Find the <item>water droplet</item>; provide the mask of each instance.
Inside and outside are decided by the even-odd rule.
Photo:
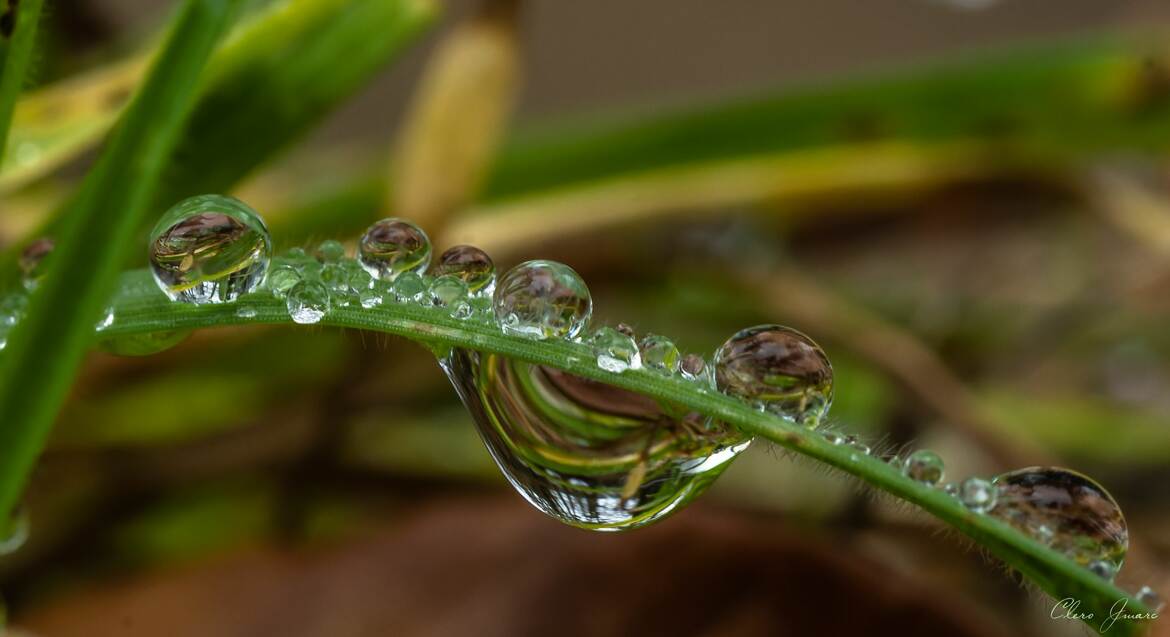
[[[441,364],[471,413],[487,447],[509,481],[534,507],[568,524],[596,530],[622,530],[644,525],[668,515],[700,494],[749,443],[742,433],[645,396],[542,366],[511,360],[494,354],[455,349]]]
[[[7,327],[15,326],[24,316],[26,312],[28,303],[28,296],[22,292],[5,297],[0,303],[0,326]]]
[[[429,292],[431,304],[436,307],[446,308],[453,313],[469,308],[467,301],[469,290],[468,284],[456,275],[448,274],[435,278],[431,283]]]
[[[150,244],[150,262],[155,281],[167,296],[173,300],[199,304],[229,302],[255,289],[264,278],[272,252],[271,240],[267,229],[258,214],[241,201],[229,197],[207,195],[187,199],[167,211],[152,230]]]
[[[854,435],[846,435],[844,438],[843,443],[858,452],[864,455],[868,455],[872,452],[870,446],[856,436]]]
[[[374,286],[374,280],[372,276],[362,268],[354,261],[346,261],[349,288],[355,293],[360,295],[364,291],[372,290]]]
[[[902,472],[911,479],[929,486],[935,486],[942,481],[944,473],[944,462],[938,454],[929,450],[921,449],[913,452],[903,461]]]
[[[100,332],[110,328],[114,324],[115,318],[115,312],[113,307],[106,307],[102,316],[97,322],[95,326],[95,329]]]
[[[953,497],[958,498],[960,494],[960,488],[957,483],[951,482],[944,485],[943,489],[944,493]]]
[[[1087,565],[1088,570],[1099,577],[1106,580],[1113,581],[1116,575],[1117,569],[1113,563],[1102,560],[1095,560]]]
[[[435,272],[436,276],[449,275],[457,276],[466,283],[470,294],[475,295],[491,296],[494,292],[496,275],[494,263],[488,254],[481,249],[468,245],[459,245],[448,249],[440,255]]]
[[[370,288],[362,291],[359,294],[359,301],[362,307],[368,309],[379,306],[384,302],[383,292],[374,288]]]
[[[977,477],[970,477],[963,481],[958,487],[958,495],[962,503],[970,510],[977,513],[987,513],[995,508],[997,499],[996,486],[990,481]]]
[[[569,266],[554,261],[536,260],[522,263],[507,272],[500,281],[494,294],[493,309],[498,324],[505,333],[538,339],[575,337],[586,327],[592,311],[592,301],[587,286],[580,276]]]
[[[346,248],[341,242],[334,240],[325,240],[319,244],[315,251],[315,255],[318,261],[324,264],[338,263],[346,257]]]
[[[701,355],[694,354],[688,354],[681,359],[679,370],[682,377],[688,380],[695,381],[705,380],[707,368],[706,362]]]
[[[12,554],[18,550],[27,542],[30,531],[30,525],[29,516],[25,507],[21,505],[14,511],[5,534],[4,529],[0,529],[0,556]]]
[[[190,334],[190,330],[173,330],[156,332],[123,335],[105,339],[99,342],[99,347],[109,353],[121,356],[143,356],[152,355],[167,350],[185,340]]]
[[[295,322],[301,324],[313,324],[318,322],[329,312],[331,305],[328,289],[319,281],[306,279],[293,286],[289,291],[286,298],[286,304],[290,318]]]
[[[359,259],[362,266],[374,277],[389,281],[393,281],[404,273],[410,272],[421,275],[426,271],[430,263],[431,253],[431,244],[426,234],[416,225],[403,219],[389,218],[376,222],[367,229],[359,244]]]
[[[727,340],[715,354],[715,386],[725,394],[739,397],[792,422],[814,428],[827,412],[832,400],[832,368],[823,350],[807,336],[793,329],[777,325],[761,325],[740,331]]]
[[[1037,528],[1043,526],[1050,529],[1051,537],[1046,543],[1082,565],[1101,560],[1112,565],[1114,571],[1121,567],[1128,547],[1128,533],[1125,519],[1117,503],[1103,487],[1086,476],[1063,468],[1031,467],[1003,474],[994,479],[999,499],[992,514],[1025,533],[1034,534]]]
[[[602,369],[615,373],[620,373],[630,369],[639,369],[641,365],[640,355],[638,347],[630,336],[620,333],[616,329],[606,326],[595,331],[591,336],[589,341],[596,356],[596,364]]]
[[[394,291],[396,299],[402,303],[413,303],[421,302],[427,291],[427,285],[425,281],[418,273],[412,272],[404,272],[397,277],[393,284]]]
[[[338,302],[338,305],[346,305],[347,298],[350,294],[349,277],[347,273],[340,263],[333,262],[325,264],[320,273],[319,279],[325,286],[329,292],[332,299]]]
[[[272,269],[269,273],[266,280],[266,285],[275,297],[279,299],[284,299],[291,288],[301,281],[301,276],[297,268],[289,264],[282,264]]]
[[[636,339],[636,332],[633,327],[626,323],[618,323],[615,329],[620,333],[633,339]]]
[[[822,432],[823,438],[830,444],[839,446],[846,443],[845,436],[837,432],[831,431]]]
[[[1148,586],[1142,586],[1135,594],[1136,599],[1152,611],[1159,613],[1163,610],[1164,604],[1164,600],[1155,590]]]
[[[680,353],[678,349],[670,339],[659,335],[649,334],[640,341],[639,348],[643,365],[648,368],[674,375],[679,369],[680,361]]]
[[[242,305],[236,309],[235,316],[244,319],[248,319],[255,318],[258,314],[257,308],[246,305]]]
[[[19,258],[19,264],[22,274],[22,282],[25,288],[31,291],[35,288],[44,275],[47,269],[46,257],[54,250],[54,240],[46,237],[35,240],[25,247]]]

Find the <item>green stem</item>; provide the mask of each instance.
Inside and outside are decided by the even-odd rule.
[[[1136,599],[1061,554],[1037,542],[995,518],[971,512],[949,494],[909,479],[888,463],[845,446],[832,445],[820,435],[753,409],[743,402],[677,377],[670,377],[647,370],[634,370],[619,374],[606,372],[594,364],[594,353],[585,345],[561,340],[535,341],[502,333],[492,323],[451,318],[442,309],[394,303],[368,309],[357,306],[338,307],[329,312],[320,324],[395,334],[434,348],[457,347],[490,352],[533,363],[551,366],[675,404],[724,421],[856,477],[904,501],[912,503],[961,532],[1032,581],[1055,599],[1075,598],[1081,601],[1080,612],[1094,614],[1093,629],[1103,631],[1102,621],[1118,601],[1125,599],[1127,613],[1149,612]],[[170,301],[159,292],[148,272],[140,270],[124,274],[121,291],[114,304],[115,322],[100,334],[103,339],[162,331],[251,324],[293,324],[283,302],[266,294],[249,295],[235,304],[194,306]],[[1121,619],[1107,629],[1110,635],[1137,635],[1143,630],[1143,622]],[[255,315],[244,319],[236,315],[238,304],[255,310]]]
[[[8,2],[6,8],[0,9],[0,166],[2,164],[12,117],[19,94],[26,79],[27,70],[34,46],[36,30],[42,11],[43,0],[22,0],[17,3]]]

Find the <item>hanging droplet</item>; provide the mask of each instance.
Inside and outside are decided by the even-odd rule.
[[[574,338],[586,327],[592,311],[592,301],[587,286],[581,277],[569,266],[554,261],[536,260],[522,263],[507,272],[500,281],[494,294],[493,309],[498,324],[505,333],[538,339],[559,338]]]
[[[266,279],[266,285],[275,297],[279,299],[284,299],[291,288],[301,281],[301,275],[297,268],[289,264],[282,264],[272,269],[269,273]]]
[[[328,288],[318,281],[306,279],[293,286],[289,291],[286,297],[286,305],[290,318],[295,322],[301,324],[314,324],[318,322],[329,312],[331,305]]]
[[[207,195],[187,199],[167,211],[153,229],[150,242],[150,262],[155,281],[167,296],[173,300],[199,304],[229,302],[255,289],[264,278],[272,252],[271,240],[267,229],[259,215],[245,204],[233,198],[215,195]]]
[[[1050,529],[1051,536],[1047,544],[1084,566],[1098,560],[1110,564],[1114,572],[1120,568],[1128,548],[1128,533],[1125,519],[1117,503],[1103,487],[1088,477],[1067,469],[1051,467],[1031,467],[1002,474],[994,479],[998,500],[992,514],[1025,533],[1034,535],[1037,528],[1042,526]]]
[[[670,339],[659,335],[649,334],[640,341],[639,346],[642,362],[645,367],[669,374],[674,374],[679,370],[680,360],[680,353],[678,349]]]
[[[460,277],[450,274],[436,277],[431,283],[429,292],[431,303],[434,307],[446,308],[453,313],[468,307],[467,301],[469,292],[469,287]]]
[[[495,268],[494,263],[488,254],[481,249],[468,245],[459,245],[448,249],[440,255],[434,274],[438,276],[447,275],[453,275],[458,277],[466,283],[470,294],[477,295],[491,296],[495,287]]]
[[[777,325],[761,325],[740,331],[727,340],[715,354],[715,386],[725,394],[736,396],[795,423],[814,428],[827,412],[832,400],[832,368],[823,350],[807,336],[793,329]]]
[[[903,474],[915,481],[930,486],[936,486],[942,481],[944,474],[944,462],[938,454],[929,450],[921,449],[913,452],[903,461],[902,468]]]
[[[456,349],[440,362],[474,418],[480,434],[499,467],[522,496],[541,511],[568,524],[595,530],[621,530],[642,526],[668,515],[701,493],[749,443],[741,433],[677,407],[600,382],[589,380],[552,368],[515,361],[493,354]]]
[[[22,282],[25,288],[31,291],[35,288],[44,275],[47,269],[46,257],[54,250],[54,240],[46,237],[35,240],[25,247],[20,256],[19,263],[22,274]]]
[[[995,508],[997,499],[996,486],[990,481],[976,477],[970,477],[963,481],[958,487],[958,496],[961,502],[970,510],[977,513],[987,513]]]
[[[1148,586],[1142,586],[1135,594],[1136,599],[1148,608],[1156,613],[1161,613],[1164,606],[1164,600],[1155,590]]]
[[[12,554],[21,548],[28,540],[30,529],[29,516],[25,507],[21,504],[13,514],[6,530],[0,527],[0,556]]]
[[[325,240],[319,244],[315,251],[316,260],[324,264],[338,263],[346,257],[346,251],[345,247],[341,242],[334,240]]]
[[[173,330],[166,331],[121,335],[100,341],[98,345],[103,350],[119,356],[143,356],[152,355],[172,348],[187,338],[190,334],[190,330]]]
[[[596,356],[596,363],[601,368],[614,373],[620,373],[630,369],[639,369],[641,365],[639,349],[632,338],[619,332],[613,328],[606,326],[597,330],[591,335],[589,342]]]
[[[421,275],[426,271],[430,263],[431,253],[431,244],[426,234],[416,225],[403,219],[389,218],[376,222],[367,229],[359,244],[359,262],[373,277],[388,281],[395,281],[401,274],[409,272]]]
[[[427,291],[428,287],[425,281],[418,273],[412,272],[404,272],[398,276],[393,283],[393,287],[396,299],[401,303],[417,303],[422,301]]]
[[[706,362],[701,355],[693,354],[688,354],[681,359],[679,370],[682,377],[688,380],[695,381],[706,380],[707,368]]]

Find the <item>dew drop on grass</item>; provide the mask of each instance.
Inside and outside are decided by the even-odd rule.
[[[297,268],[290,264],[285,263],[274,267],[268,274],[265,284],[275,297],[279,299],[284,299],[291,288],[301,281],[301,275]]]
[[[234,198],[215,195],[205,195],[184,200],[165,213],[151,232],[149,258],[155,281],[166,295],[173,300],[199,304],[229,302],[246,293],[253,291],[264,279],[272,251],[270,235],[260,216],[244,203]]]
[[[114,324],[115,318],[115,312],[113,307],[108,307],[104,309],[102,314],[95,325],[95,329],[100,332],[110,328]]]
[[[0,529],[0,556],[12,554],[21,548],[28,540],[30,529],[29,515],[26,508],[22,505],[16,509],[6,529]]]
[[[846,435],[843,439],[843,443],[852,449],[864,455],[868,455],[872,452],[870,446],[856,436],[854,435]]]
[[[496,273],[494,263],[488,254],[479,248],[468,245],[459,245],[448,249],[440,255],[434,272],[435,276],[453,275],[461,279],[467,286],[469,294],[476,295],[491,296],[495,287]]]
[[[393,284],[394,295],[398,302],[403,303],[418,303],[422,301],[428,289],[427,283],[418,273],[412,272],[404,272],[396,278]]]
[[[247,319],[255,318],[258,314],[257,308],[247,305],[242,305],[236,309],[235,315],[240,318]]]
[[[435,307],[445,308],[450,312],[455,313],[469,307],[468,302],[469,288],[466,282],[457,276],[447,273],[432,280],[429,289],[430,304]]]
[[[680,508],[708,487],[750,440],[737,430],[639,394],[548,367],[516,361],[495,354],[456,349],[439,361],[472,415],[483,441],[508,480],[526,500],[543,512],[570,525],[601,531],[625,530],[648,524]]]
[[[153,332],[123,335],[102,340],[97,344],[101,349],[112,354],[123,356],[145,356],[155,354],[171,348],[177,345],[187,338],[190,334],[190,330],[172,330],[168,331]]]
[[[639,369],[641,365],[639,349],[631,337],[622,333],[611,327],[606,326],[598,329],[590,336],[589,341],[596,357],[596,364],[604,370],[616,373],[620,373],[630,369]]]
[[[700,381],[706,378],[707,370],[707,366],[706,362],[702,356],[695,354],[687,354],[680,362],[679,369],[681,376],[687,380],[696,381]]]
[[[21,253],[19,260],[19,265],[22,275],[22,283],[27,290],[33,290],[45,274],[47,267],[46,257],[53,251],[55,243],[52,239],[45,237],[36,240],[27,245]]]
[[[1094,560],[1087,565],[1088,570],[1098,577],[1112,582],[1117,572],[1117,568],[1114,563],[1104,560]]]
[[[995,485],[990,481],[977,477],[970,477],[963,481],[958,487],[957,495],[962,503],[970,510],[977,513],[987,513],[995,508],[997,501],[997,494]]]
[[[345,247],[341,242],[334,240],[325,240],[319,244],[315,251],[315,257],[321,263],[326,264],[337,263],[343,260],[346,256],[346,251]]]
[[[680,364],[680,351],[670,339],[659,335],[649,334],[639,341],[639,349],[643,365],[648,368],[671,375],[678,372]]]
[[[286,297],[286,305],[290,318],[295,322],[301,324],[314,324],[318,322],[329,312],[331,305],[329,292],[323,283],[310,279],[305,279],[293,286],[289,291]]]
[[[1135,594],[1136,599],[1152,611],[1159,613],[1163,610],[1164,604],[1164,600],[1155,590],[1148,586],[1142,586]]]
[[[735,396],[797,424],[814,428],[828,411],[832,400],[833,373],[828,358],[820,347],[807,336],[793,329],[778,325],[760,325],[737,332],[716,351],[714,362],[714,375],[717,388],[725,394]]]
[[[902,462],[902,470],[903,474],[915,481],[930,486],[936,486],[942,481],[944,474],[944,462],[938,454],[929,450],[921,449],[913,452]]]
[[[997,476],[994,481],[998,499],[992,514],[1021,531],[1035,537],[1084,566],[1100,561],[1116,572],[1122,564],[1128,548],[1128,533],[1126,521],[1116,501],[1101,485],[1084,475],[1067,469],[1051,467],[1029,467]],[[1038,537],[1040,527],[1048,530],[1049,538]]]
[[[388,281],[395,281],[400,275],[407,273],[424,274],[430,263],[432,247],[429,239],[422,229],[407,220],[395,218],[379,220],[369,227],[365,232],[359,243],[359,263],[373,277]]]
[[[559,262],[544,260],[536,260],[522,263],[508,271],[499,282],[493,296],[493,310],[498,326],[506,333],[535,339],[574,338],[586,327],[592,312],[592,300],[585,282],[572,268]]]

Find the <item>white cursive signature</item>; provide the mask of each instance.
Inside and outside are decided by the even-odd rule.
[[[1119,619],[1130,620],[1153,620],[1159,617],[1158,612],[1126,612],[1128,600],[1120,597],[1112,606],[1106,616],[1101,619],[1100,626],[1100,633],[1106,633]],[[1050,613],[1052,619],[1074,620],[1089,623],[1096,619],[1094,612],[1084,612],[1080,610],[1081,600],[1069,597],[1061,600],[1055,604]]]

